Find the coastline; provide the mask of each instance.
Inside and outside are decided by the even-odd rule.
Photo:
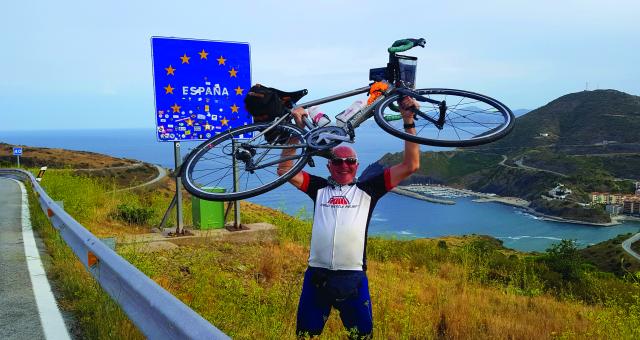
[[[392,189],[391,192],[416,199],[427,201],[433,203],[450,205],[454,205],[455,201],[451,200],[447,200],[434,198],[425,196],[403,188],[399,186]]]
[[[612,221],[607,223],[598,223],[582,221],[567,219],[555,216],[543,214],[529,207],[530,203],[529,201],[516,197],[505,197],[492,194],[481,193],[466,189],[461,189],[444,186],[438,186],[445,188],[450,191],[457,192],[461,194],[477,197],[471,201],[478,203],[486,203],[490,202],[503,204],[519,208],[543,220],[565,223],[577,224],[604,227],[613,226],[621,224],[626,220],[633,221],[640,221],[640,218],[629,216],[619,215],[611,217]],[[451,203],[446,203],[440,202],[441,200],[421,195],[409,190],[410,186],[400,186],[391,190],[398,194],[435,203],[451,204],[455,204],[455,201],[450,201]]]

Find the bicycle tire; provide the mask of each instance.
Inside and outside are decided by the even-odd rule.
[[[390,108],[402,95],[394,94],[383,100],[375,109],[374,117],[377,123],[383,130],[399,138],[420,144],[444,147],[459,147],[474,146],[489,143],[505,136],[511,131],[514,125],[515,117],[509,108],[497,100],[484,95],[468,91],[452,89],[435,88],[413,90],[423,96],[440,101],[446,99],[448,107],[443,128],[439,129],[432,123],[423,118],[418,117],[415,121],[416,127],[416,135],[409,134],[404,131],[402,119],[394,121],[388,121],[385,117],[399,114]],[[420,110],[437,121],[439,114],[438,106],[430,103],[422,103]]]
[[[181,174],[183,185],[188,192],[195,196],[206,200],[221,201],[231,201],[249,198],[271,190],[283,184],[300,171],[306,164],[310,156],[306,151],[306,144],[304,144],[304,131],[296,126],[288,124],[279,124],[267,133],[249,144],[257,150],[266,150],[261,152],[257,151],[249,158],[275,164],[267,168],[251,171],[247,169],[248,164],[238,159],[237,153],[240,149],[243,137],[249,133],[257,133],[272,125],[265,122],[238,127],[221,133],[202,143],[188,155],[183,164]],[[277,158],[281,155],[282,149],[271,149],[266,147],[282,146],[290,141],[289,137],[298,137],[299,144],[296,153],[299,158],[293,160],[294,164],[287,172],[280,176],[277,175],[277,167],[280,162]],[[237,179],[238,189],[234,189],[233,182],[233,168],[234,158],[238,171]],[[224,188],[224,192],[211,192],[212,186],[219,190]],[[262,174],[263,178],[257,175],[258,171]]]

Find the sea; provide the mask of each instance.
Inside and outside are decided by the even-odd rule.
[[[475,234],[489,235],[501,240],[505,246],[521,251],[543,251],[562,239],[574,240],[578,246],[583,247],[610,239],[620,234],[640,231],[640,222],[626,222],[612,227],[603,227],[543,220],[519,208],[498,203],[473,203],[473,197],[455,197],[456,205],[437,204],[392,193],[388,193],[380,200],[373,213],[368,235],[404,239]],[[19,145],[89,151],[147,162],[173,169],[175,164],[174,143],[157,141],[154,127],[147,129],[54,130],[50,131],[0,131],[0,142]],[[372,121],[367,121],[356,130],[356,141],[353,146],[358,154],[361,171],[387,153],[403,151],[403,141],[386,133]],[[288,214],[310,219],[313,212],[313,206],[310,198],[289,184],[285,184],[277,189],[250,199],[249,201],[280,210]],[[314,169],[307,166],[306,171],[321,176],[327,176],[326,160],[318,158]],[[199,142],[180,142],[180,156],[186,155]],[[448,149],[422,146],[421,151],[443,151]]]

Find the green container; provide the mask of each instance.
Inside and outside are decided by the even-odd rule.
[[[212,201],[204,200],[194,196],[192,196],[192,218],[194,227],[203,230],[224,228],[224,202],[220,201]],[[217,193],[224,193],[226,189],[214,187],[215,188],[204,188],[205,191]]]

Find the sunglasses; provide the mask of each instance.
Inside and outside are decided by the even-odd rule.
[[[344,164],[345,163],[348,165],[354,165],[358,163],[358,162],[357,158],[349,157],[347,158],[332,158],[330,161],[332,165],[336,166],[340,166]]]

